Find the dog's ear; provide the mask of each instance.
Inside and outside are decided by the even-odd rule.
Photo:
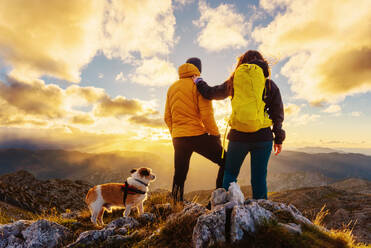
[[[130,172],[131,174],[136,172],[138,170],[136,169],[132,169]]]

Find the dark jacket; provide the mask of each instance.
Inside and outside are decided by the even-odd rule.
[[[234,141],[247,142],[251,142],[268,141],[273,139],[272,130],[274,134],[274,140],[276,144],[282,144],[285,138],[285,132],[282,128],[282,123],[284,119],[284,109],[282,100],[281,95],[279,89],[275,83],[271,80],[267,79],[266,82],[267,96],[264,100],[264,92],[263,95],[263,100],[266,104],[266,110],[269,116],[273,123],[273,129],[267,128],[260,129],[259,131],[252,133],[239,132],[239,131],[232,129],[228,136],[229,140]],[[206,82],[202,80],[197,83],[197,88],[201,95],[206,98],[210,100],[221,100],[227,98],[229,94],[227,82],[224,82],[223,84],[212,87],[209,86]]]

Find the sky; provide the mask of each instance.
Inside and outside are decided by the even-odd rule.
[[[234,69],[237,57],[250,49],[258,49],[270,63],[272,71],[271,76],[280,89],[285,107],[284,129],[288,135],[283,148],[311,146],[338,148],[371,149],[371,5],[369,0],[352,1],[348,0],[325,1],[315,0],[264,0],[260,1],[244,0],[237,1],[155,0],[64,0],[1,0],[0,5],[0,147],[58,148],[91,152],[104,152],[116,150],[143,150],[150,151],[171,146],[171,139],[163,118],[167,88],[178,79],[177,69],[187,58],[196,56],[202,60],[202,78],[211,85],[222,84]],[[221,133],[225,131],[225,119],[230,115],[230,101],[213,101],[216,119]]]

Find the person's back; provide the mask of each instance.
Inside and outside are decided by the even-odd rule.
[[[222,187],[222,183],[224,171],[224,160],[222,156],[223,149],[220,143],[220,137],[218,129],[215,122],[211,101],[204,98],[198,91],[196,86],[193,82],[192,77],[200,75],[200,69],[193,64],[189,63],[185,63],[179,67],[178,71],[180,79],[171,85],[168,91],[165,109],[165,121],[170,131],[174,148],[174,173],[172,193],[173,197],[176,201],[183,201],[184,185],[188,171],[190,159],[193,152],[196,152],[212,161],[220,166],[216,182],[216,188]]]
[[[171,132],[172,138],[179,137],[198,136],[207,133],[214,135],[220,135],[214,119],[213,110],[211,103],[211,101],[206,99],[201,96],[192,80],[192,76],[196,75],[199,76],[200,74],[198,70],[194,65],[186,63],[179,67],[179,79],[171,85],[168,91],[165,113],[165,120]]]

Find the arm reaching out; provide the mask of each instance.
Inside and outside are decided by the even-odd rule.
[[[221,100],[226,98],[229,96],[228,87],[227,81],[220,85],[215,86],[211,87],[201,78],[198,78],[194,79],[194,81],[197,86],[197,89],[204,98],[211,100]]]

